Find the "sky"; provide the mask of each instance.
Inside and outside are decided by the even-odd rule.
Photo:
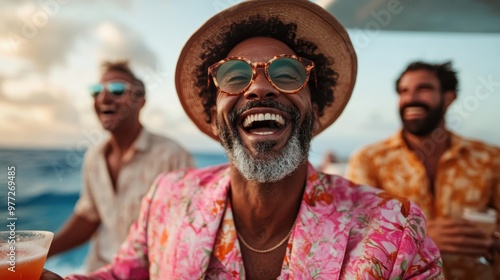
[[[81,149],[95,144],[106,137],[93,112],[92,98],[87,92],[88,85],[99,79],[99,64],[105,59],[129,59],[133,70],[144,80],[147,88],[147,102],[141,113],[141,121],[148,129],[176,140],[189,150],[195,152],[222,152],[220,145],[197,130],[182,109],[175,92],[174,75],[178,55],[190,35],[209,18],[221,10],[239,2],[235,0],[187,0],[183,1],[127,0],[99,1],[44,0],[36,1],[19,0],[0,2],[0,148],[36,148]],[[332,150],[343,159],[361,146],[383,139],[396,132],[400,126],[394,82],[408,63],[419,60],[437,63],[452,61],[459,74],[459,96],[447,113],[448,127],[454,132],[500,146],[500,54],[500,33],[455,33],[399,32],[376,29],[348,29],[358,57],[358,72],[356,85],[351,100],[338,120],[313,140],[311,151],[311,161],[317,161],[326,150]],[[330,1],[322,0],[317,4],[328,5]]]

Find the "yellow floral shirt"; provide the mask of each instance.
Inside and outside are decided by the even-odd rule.
[[[434,194],[432,193],[431,186],[426,173],[425,167],[416,154],[409,149],[402,137],[402,131],[385,140],[363,147],[352,155],[349,161],[346,173],[346,177],[357,183],[369,185],[388,191],[393,194],[406,198],[418,204],[428,220],[443,217],[451,217],[460,215],[464,207],[484,208],[491,207],[500,210],[500,148],[487,145],[481,142],[465,139],[451,133],[451,147],[442,156],[439,161],[434,184]],[[433,152],[431,141],[427,146],[429,152]],[[446,261],[443,255],[444,262],[446,267]]]

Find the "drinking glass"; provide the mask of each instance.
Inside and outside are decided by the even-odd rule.
[[[30,230],[18,230],[14,231],[0,231],[0,279],[19,280],[28,280],[39,279],[41,275],[50,245],[52,241],[54,234],[48,231]]]
[[[478,227],[480,229],[484,232],[487,237],[491,238],[495,230],[497,221],[497,211],[492,208],[488,208],[483,211],[473,208],[464,208],[462,216],[465,219],[474,222]],[[480,257],[477,261],[484,264],[490,264],[485,257]]]

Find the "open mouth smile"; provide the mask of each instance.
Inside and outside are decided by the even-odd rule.
[[[104,106],[100,108],[100,114],[107,115],[111,115],[116,113],[116,109],[112,107],[108,106]]]
[[[285,127],[287,118],[282,113],[274,112],[256,112],[248,114],[242,118],[242,126],[245,131],[250,134],[261,135],[271,135],[276,133],[280,131]]]
[[[407,107],[404,111],[404,117],[409,119],[418,118],[424,117],[427,113],[427,111],[425,108],[421,107]]]

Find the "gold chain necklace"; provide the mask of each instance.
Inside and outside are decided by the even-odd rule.
[[[290,237],[295,225],[295,221],[287,235],[276,245],[268,249],[261,250],[259,249],[254,248],[247,243],[239,232],[237,232],[237,234],[240,239],[245,246],[246,247],[252,251],[254,252],[263,254],[264,253],[268,253],[275,250],[281,246],[284,242],[288,240],[289,236]]]

